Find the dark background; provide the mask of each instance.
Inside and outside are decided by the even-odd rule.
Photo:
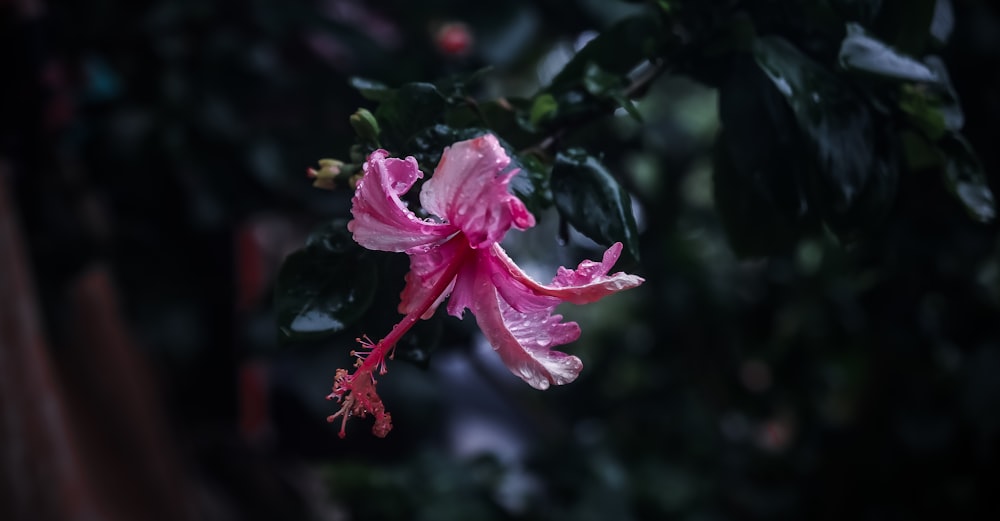
[[[1000,514],[1000,241],[996,222],[978,222],[948,190],[939,170],[921,167],[913,152],[879,142],[878,157],[907,156],[894,189],[847,226],[828,223],[784,234],[780,189],[775,189],[776,222],[731,223],[733,198],[720,197],[714,144],[723,118],[728,135],[751,129],[732,149],[766,150],[767,132],[756,138],[755,75],[741,59],[711,54],[720,30],[751,19],[758,33],[782,35],[825,64],[833,58],[811,8],[833,4],[846,20],[865,20],[884,31],[908,13],[908,2],[671,2],[686,14],[683,39],[708,51],[666,72],[638,97],[643,123],[617,114],[573,129],[572,142],[598,154],[632,194],[639,221],[641,261],[621,266],[648,279],[642,287],[591,306],[564,310],[583,327],[582,339],[567,348],[587,365],[579,381],[538,393],[498,367],[469,320],[444,319],[437,347],[424,364],[395,361],[380,387],[396,426],[387,439],[373,438],[361,419],[342,441],[324,418],[336,409],[323,399],[358,334],[380,335],[392,323],[406,262],[403,256],[380,266],[380,291],[371,310],[341,338],[279,344],[272,293],[281,260],[325,220],[348,217],[350,189],[312,189],[304,170],[321,157],[346,158],[355,137],[347,118],[359,107],[373,105],[347,83],[355,75],[394,85],[493,67],[476,89],[481,98],[530,96],[551,79],[583,41],[642,7],[637,3],[590,1],[431,2],[342,0],[241,2],[165,0],[159,2],[4,0],[0,8],[0,519],[25,519],[838,519],[989,518]],[[943,58],[965,115],[963,133],[980,158],[988,185],[997,193],[997,122],[1000,117],[1000,12],[987,1],[953,0],[951,38],[914,52]],[[546,270],[599,256],[600,250],[575,234],[560,245],[559,216],[550,210],[536,229],[510,236],[511,256]],[[442,27],[462,22],[472,41],[442,44]],[[777,172],[795,160],[773,153],[765,158]],[[903,124],[891,118],[873,123],[878,130]]]

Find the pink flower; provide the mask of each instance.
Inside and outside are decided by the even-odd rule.
[[[564,321],[552,311],[563,301],[582,305],[642,284],[643,278],[619,272],[608,276],[623,247],[618,242],[605,252],[601,262],[584,261],[574,270],[560,267],[551,283],[545,286],[529,278],[509,257],[499,243],[511,227],[526,229],[535,225],[534,216],[506,189],[516,170],[508,169],[510,159],[492,134],[457,143],[446,149],[431,179],[425,182],[420,193],[421,206],[436,217],[419,219],[400,198],[422,175],[414,158],[390,158],[384,149],[371,153],[353,199],[353,220],[347,225],[357,242],[368,249],[408,253],[411,266],[398,310],[406,316],[377,345],[364,338],[354,374],[339,370],[330,399],[338,399],[344,406],[327,420],[342,417],[341,437],[348,417],[370,414],[376,417],[375,434],[384,436],[391,427],[389,417],[374,391],[374,369],[385,374],[385,361],[400,338],[421,318],[428,319],[448,296],[447,313],[460,318],[466,308],[471,309],[486,339],[513,373],[538,390],[574,381],[583,367],[579,358],[552,349],[580,337],[579,324]]]

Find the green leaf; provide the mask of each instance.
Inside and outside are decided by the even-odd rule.
[[[541,124],[553,118],[558,109],[558,104],[554,96],[548,93],[543,93],[536,97],[533,102],[529,114],[529,118],[531,125],[536,127]]]
[[[377,272],[374,265],[366,260],[366,252],[355,243],[346,228],[346,221],[341,219],[328,224],[311,235],[305,247],[291,254],[283,263],[278,275],[275,293],[275,303],[280,340],[284,342],[322,338],[344,330],[359,319],[371,304],[377,284]]]
[[[348,82],[356,89],[367,99],[380,102],[390,98],[394,95],[394,90],[382,83],[376,81],[358,77],[351,77]]]
[[[619,91],[625,86],[626,81],[623,75],[614,74],[606,71],[596,64],[591,62],[586,65],[583,80],[583,85],[586,91],[597,97],[608,97],[614,92]]]
[[[923,61],[941,80],[940,84],[929,86],[928,96],[932,99],[939,109],[944,121],[945,128],[952,131],[960,131],[964,125],[965,119],[963,110],[956,91],[951,81],[945,65],[942,59],[936,56],[927,56]]]
[[[508,99],[490,101],[477,105],[484,124],[496,134],[511,144],[513,149],[524,149],[540,141],[542,137],[537,134],[533,125],[522,116],[530,110],[531,100],[516,98],[506,98]]]
[[[754,54],[756,61],[788,103],[807,141],[819,174],[812,179],[814,201],[822,206],[827,215],[848,214],[875,174],[875,136],[873,116],[866,100],[859,96],[852,86],[803,54],[789,42],[779,37],[761,37],[754,42]]]
[[[624,92],[627,80],[624,76],[613,74],[603,70],[597,64],[589,63],[586,68],[583,81],[584,88],[589,93],[599,99],[610,99],[623,108],[635,119],[641,122],[642,118],[633,102],[625,96]]]
[[[457,128],[442,124],[436,124],[423,129],[416,133],[410,141],[410,145],[407,149],[406,153],[416,158],[421,167],[431,170],[436,167],[445,148],[459,141],[475,138],[487,133],[486,129],[475,127]]]
[[[659,17],[648,14],[643,14],[623,19],[588,42],[555,77],[546,91],[557,92],[569,90],[583,84],[588,65],[593,64],[610,74],[624,75],[640,64],[643,60],[656,56],[662,44],[661,39],[666,34],[659,21]]]
[[[383,141],[389,148],[398,150],[404,149],[417,132],[441,121],[447,101],[434,84],[426,83],[407,83],[396,89],[393,94],[384,98],[376,110],[375,115],[382,128]]]
[[[940,105],[940,101],[925,89],[919,89],[905,84],[901,90],[899,105],[900,110],[904,113],[911,124],[930,140],[937,141],[945,135],[947,127]]]
[[[719,94],[719,115],[723,130],[717,138],[713,153],[713,185],[716,209],[725,228],[730,245],[736,254],[743,257],[755,257],[790,251],[799,238],[816,227],[815,209],[807,193],[808,181],[811,171],[808,151],[791,110],[765,74],[748,58],[739,57],[733,62],[728,80],[722,85]]]
[[[950,0],[938,0],[935,4],[933,16],[929,30],[930,34],[938,44],[942,45],[947,43],[953,31],[955,24],[955,14]]]
[[[469,86],[478,83],[493,70],[493,66],[486,66],[470,73],[454,75],[439,80],[434,84],[442,94],[451,101],[458,101],[463,100],[469,95],[468,90]]]
[[[538,219],[542,210],[549,208],[553,205],[550,183],[550,168],[536,156],[529,153],[512,155],[513,163],[519,170],[511,180],[510,189]]]
[[[953,133],[946,138],[939,144],[946,157],[943,173],[947,188],[964,206],[971,217],[978,221],[986,223],[992,222],[996,214],[995,198],[989,186],[980,161],[965,138],[959,134]]]
[[[638,259],[638,233],[628,193],[624,190],[601,162],[581,149],[570,149],[558,154],[551,175],[551,188],[555,205],[562,216],[579,231],[599,244],[607,246],[615,242],[622,242],[634,259]]]
[[[940,83],[942,79],[933,70],[923,63],[893,48],[870,34],[861,26],[855,23],[847,23],[847,36],[842,41],[839,53],[839,63],[844,69],[859,71],[899,80],[933,83]]]

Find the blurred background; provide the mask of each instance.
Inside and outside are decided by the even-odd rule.
[[[939,176],[912,167],[858,241],[827,232],[800,236],[768,256],[738,257],[716,208],[712,147],[720,131],[719,81],[668,71],[638,100],[642,123],[619,111],[577,133],[575,142],[595,150],[633,197],[641,259],[617,267],[646,277],[644,286],[586,307],[559,310],[582,325],[582,339],[566,348],[586,363],[576,383],[542,392],[530,389],[501,366],[470,320],[445,319],[416,337],[438,347],[416,360],[393,362],[379,386],[395,427],[386,440],[373,437],[365,420],[354,420],[344,441],[324,419],[336,406],[326,401],[335,368],[348,365],[355,335],[382,336],[394,321],[407,258],[399,254],[379,265],[380,286],[371,310],[340,337],[281,343],[272,296],[281,261],[325,221],[348,217],[351,189],[317,190],[304,172],[321,157],[346,158],[355,137],[347,118],[359,107],[372,106],[347,81],[356,75],[392,86],[490,68],[475,87],[481,98],[530,96],[548,83],[587,41],[644,5],[600,0],[513,0],[504,2],[317,0],[294,2],[1,0],[0,5],[0,502],[0,519],[205,519],[640,520],[988,518],[1000,514],[1000,231],[995,222],[977,223],[944,188]],[[951,37],[935,51],[946,65],[964,112],[964,132],[996,194],[1000,108],[1000,10],[986,1],[956,0],[946,3]],[[600,254],[602,248],[565,228],[551,209],[534,229],[508,237],[510,255],[540,277]],[[734,1],[713,4],[767,14],[770,28],[793,39],[811,31],[795,14],[816,2]],[[861,14],[884,2],[844,2]]]

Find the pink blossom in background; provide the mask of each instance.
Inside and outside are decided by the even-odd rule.
[[[373,432],[383,437],[391,427],[391,420],[375,390],[374,370],[385,373],[385,357],[390,356],[397,341],[420,319],[428,319],[447,297],[447,313],[460,318],[466,308],[472,311],[486,339],[513,373],[538,390],[574,381],[583,367],[579,358],[553,349],[580,337],[580,325],[552,312],[561,303],[587,304],[622,290],[641,285],[643,278],[623,273],[608,274],[623,249],[619,242],[608,249],[600,262],[584,261],[575,269],[560,268],[547,286],[530,279],[510,258],[499,244],[510,228],[527,229],[535,225],[535,219],[520,200],[508,192],[508,185],[516,170],[508,169],[511,160],[491,133],[447,147],[431,179],[425,182],[420,193],[421,206],[435,217],[420,219],[400,199],[422,175],[414,158],[390,158],[385,150],[376,150],[368,158],[354,196],[349,228],[358,244],[373,250],[404,252],[410,256],[410,266],[398,311],[406,316],[378,344],[364,338],[354,374],[340,368],[330,397],[343,403],[341,410],[327,419],[331,422],[342,416],[341,437],[348,417],[372,414],[377,419]]]

